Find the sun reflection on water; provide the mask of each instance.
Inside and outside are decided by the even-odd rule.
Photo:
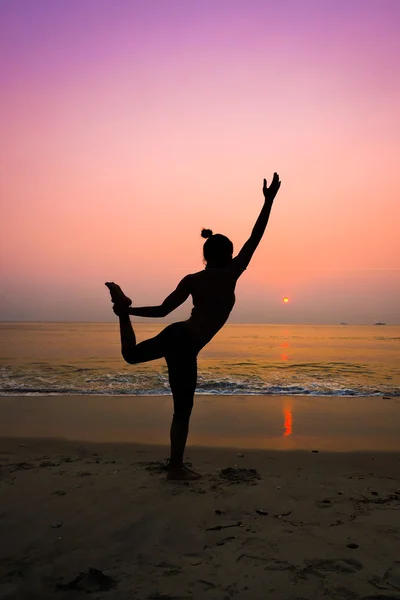
[[[292,405],[291,401],[286,400],[284,403],[283,409],[284,421],[284,431],[283,436],[286,437],[291,435],[292,433],[293,424]]]

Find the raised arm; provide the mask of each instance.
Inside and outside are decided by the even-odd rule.
[[[190,274],[180,281],[174,292],[173,292],[166,298],[162,304],[158,306],[142,307],[129,307],[129,315],[154,318],[164,317],[186,301],[190,293]]]
[[[248,265],[252,257],[254,252],[259,244],[265,231],[269,219],[270,213],[274,199],[281,185],[278,174],[274,172],[273,180],[268,188],[266,179],[264,179],[263,189],[264,199],[265,197],[264,205],[255,224],[250,237],[243,246],[235,260],[245,269]]]

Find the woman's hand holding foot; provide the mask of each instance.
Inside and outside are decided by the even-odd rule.
[[[119,317],[125,315],[129,315],[129,309],[130,307],[125,305],[113,304],[113,312]]]
[[[118,316],[125,314],[129,314],[129,308],[132,304],[132,300],[123,293],[122,289],[118,285],[113,282],[106,282],[105,284],[110,292],[112,302],[114,303],[113,308],[114,313]]]

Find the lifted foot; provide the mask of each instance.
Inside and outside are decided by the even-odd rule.
[[[167,475],[167,480],[172,481],[192,481],[197,480],[201,478],[200,474],[185,467],[178,468],[169,468]]]
[[[110,292],[112,302],[118,307],[128,307],[132,304],[132,300],[123,293],[122,289],[118,285],[113,282],[106,282],[105,284],[108,288]]]

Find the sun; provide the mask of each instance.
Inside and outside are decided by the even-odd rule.
[[[284,297],[283,300],[284,303],[288,303],[289,302],[289,298],[288,297]]]

